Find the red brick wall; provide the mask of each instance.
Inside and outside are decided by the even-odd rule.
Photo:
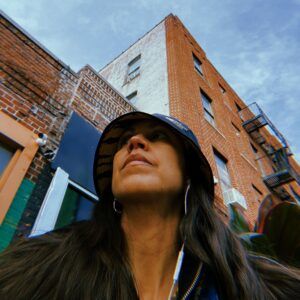
[[[135,109],[119,94],[114,89],[110,84],[105,81],[91,66],[87,65],[79,71],[80,81],[73,98],[70,102],[70,105],[74,111],[76,111],[102,131],[109,121],[114,119],[118,116]]]
[[[24,126],[30,129],[37,134],[41,132],[48,135],[47,149],[55,150],[59,145],[60,140],[73,111],[77,112],[101,131],[108,122],[123,113],[134,110],[132,106],[120,95],[100,76],[89,66],[84,67],[80,72],[76,73],[56,58],[40,44],[34,40],[20,28],[5,17],[0,15],[0,55],[1,59],[0,84],[0,109]],[[40,150],[34,159],[25,177],[35,182],[46,162]],[[38,109],[35,113],[33,109]]]
[[[242,193],[247,200],[248,208],[246,213],[252,224],[256,218],[259,201],[258,202],[252,184],[263,193],[261,199],[270,192],[263,182],[261,172],[254,153],[250,145],[250,141],[258,150],[258,155],[265,156],[264,151],[252,140],[247,132],[243,129],[241,120],[238,114],[236,103],[243,109],[246,105],[218,72],[207,58],[204,52],[177,17],[170,15],[166,20],[166,34],[170,106],[170,113],[187,123],[195,132],[199,140],[203,152],[209,160],[216,178],[217,170],[215,162],[213,149],[215,149],[228,160],[228,167],[233,187]],[[204,117],[204,111],[200,95],[200,88],[211,99],[216,125],[215,129]],[[223,214],[227,215],[227,209],[223,203],[220,184],[216,184],[216,206]],[[194,66],[192,54],[194,53],[202,63],[203,76],[199,75]],[[265,160],[266,167],[271,167],[271,161]],[[227,91],[222,93],[220,85]]]
[[[60,121],[58,111],[68,114],[65,105],[71,92],[59,93],[61,76],[63,67],[49,55],[29,39],[5,18],[1,18],[0,27],[0,36],[1,42],[0,46],[1,64],[0,106],[2,110],[24,126],[36,133],[42,132],[49,135],[49,148],[59,144],[59,134],[56,129],[60,127]],[[36,181],[37,177],[45,162],[40,152],[35,158],[26,176],[31,180]],[[37,113],[31,113],[32,106],[38,109]],[[74,76],[73,80],[78,80]]]

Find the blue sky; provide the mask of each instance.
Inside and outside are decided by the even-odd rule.
[[[163,0],[113,0],[109,1],[97,0],[30,0],[0,0],[0,8],[59,58],[76,71],[88,63],[98,70],[115,57],[170,13],[176,14],[182,21],[205,51],[209,59],[242,99],[248,104],[257,101],[272,121],[287,139],[296,158],[300,163],[300,4],[300,0]]]

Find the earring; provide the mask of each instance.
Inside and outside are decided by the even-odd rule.
[[[115,212],[116,213],[120,215],[121,213],[122,215],[122,206],[120,202],[119,202],[115,199],[114,198],[113,205],[113,209]]]
[[[190,189],[191,182],[189,179],[187,182],[188,184],[185,192],[184,207],[184,212],[186,216],[187,213],[187,203],[188,193]]]

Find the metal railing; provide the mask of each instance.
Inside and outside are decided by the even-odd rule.
[[[253,103],[242,109],[239,114],[242,121],[242,125],[256,143],[260,145],[266,154],[267,155],[260,158],[260,167],[263,166],[263,180],[269,188],[276,192],[281,186],[294,180],[300,185],[300,176],[297,172],[291,165],[288,158],[292,154],[285,138],[267,116],[256,102]],[[269,141],[270,137],[267,132],[260,129],[265,126],[271,136],[276,137],[279,142],[274,145]]]
[[[239,112],[240,117],[243,122],[243,126],[248,133],[251,134],[251,133],[260,130],[258,129],[267,125],[269,126],[271,133],[275,135],[284,147],[288,148],[288,144],[286,140],[279,130],[276,127],[267,116],[256,102],[253,102],[253,103],[249,105],[240,111]]]
[[[268,175],[266,175],[263,179],[267,186],[271,188],[275,188],[291,181],[296,180],[297,183],[300,184],[300,177],[296,170],[293,168],[289,162],[288,157],[287,149],[286,148],[282,148],[277,150],[271,155],[272,162],[274,163],[274,168],[272,173]]]

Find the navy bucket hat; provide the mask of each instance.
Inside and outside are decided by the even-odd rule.
[[[120,116],[107,125],[100,138],[95,154],[93,170],[94,183],[97,194],[101,199],[107,197],[109,194],[112,195],[111,186],[114,154],[117,152],[118,142],[120,137],[127,128],[129,123],[140,120],[151,120],[157,122],[161,125],[165,126],[175,133],[175,134],[184,145],[184,147],[188,152],[190,157],[186,158],[189,166],[192,166],[194,177],[196,173],[197,178],[207,190],[212,197],[211,198],[213,201],[214,191],[214,182],[211,168],[206,158],[202,152],[196,137],[190,128],[180,121],[173,117],[160,114],[151,114],[135,111]],[[189,159],[193,161],[188,162]]]

